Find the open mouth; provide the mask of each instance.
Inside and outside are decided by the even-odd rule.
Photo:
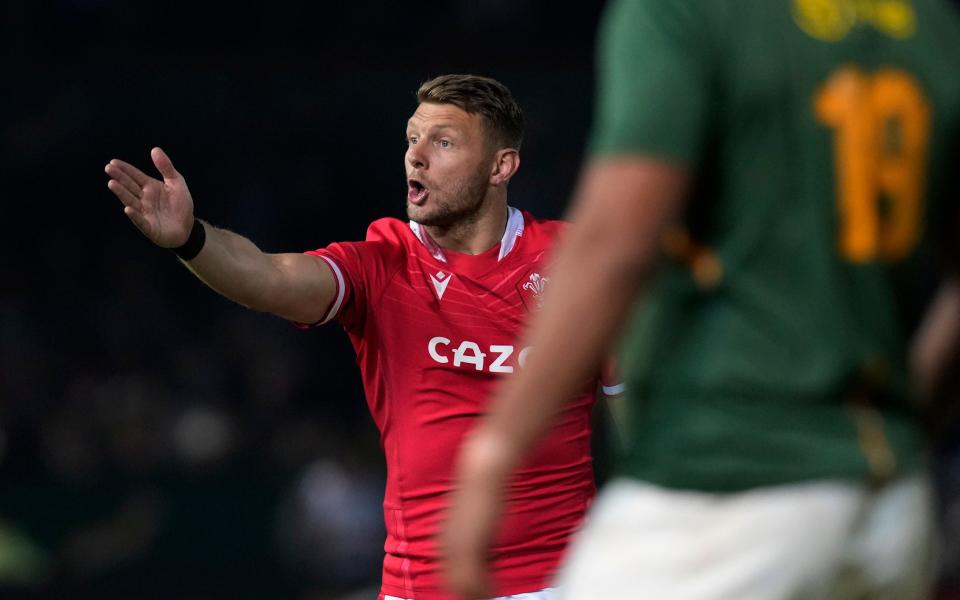
[[[409,202],[419,206],[424,203],[428,194],[427,188],[419,181],[415,179],[408,179],[408,193],[407,198]]]

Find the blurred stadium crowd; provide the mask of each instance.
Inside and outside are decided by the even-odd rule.
[[[401,216],[405,190],[401,168],[403,125],[415,105],[413,94],[421,80],[445,71],[490,74],[508,83],[525,109],[529,123],[522,170],[510,189],[513,202],[546,217],[561,216],[574,180],[590,112],[593,31],[600,6],[566,6],[535,0],[447,0],[431,4],[427,15],[398,3],[227,2],[60,0],[45,3],[13,2],[0,5],[0,50],[6,74],[0,123],[3,199],[0,293],[0,597],[125,599],[288,598],[332,599],[376,583],[382,554],[382,459],[346,338],[335,326],[302,333],[286,323],[236,307],[202,287],[169,254],[149,246],[130,225],[106,187],[102,167],[113,156],[146,165],[150,146],[164,145],[191,186],[201,217],[249,236],[267,250],[295,251],[362,236],[367,223],[380,216]],[[938,464],[942,509],[944,598],[960,597],[960,432],[944,426]]]

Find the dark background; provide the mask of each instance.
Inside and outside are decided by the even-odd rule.
[[[346,337],[336,325],[303,332],[274,317],[243,310],[204,288],[170,254],[145,242],[107,188],[103,167],[110,158],[122,158],[152,172],[148,149],[162,145],[189,182],[199,216],[252,238],[267,251],[298,251],[363,237],[367,223],[381,216],[403,216],[405,187],[402,165],[405,121],[416,107],[414,93],[421,81],[444,72],[470,72],[492,76],[508,84],[526,111],[528,126],[521,171],[510,186],[511,203],[543,217],[561,217],[577,173],[591,108],[593,40],[601,2],[557,3],[544,0],[449,0],[420,4],[356,1],[339,3],[63,0],[0,4],[0,166],[2,198],[0,272],[0,597],[145,599],[315,598],[373,597],[382,557],[382,457]],[[960,469],[943,461],[943,490],[960,488]],[[960,507],[943,510],[944,527],[960,528]],[[956,569],[957,554],[948,547],[944,570]]]

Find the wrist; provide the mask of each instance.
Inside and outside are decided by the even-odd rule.
[[[193,259],[199,254],[206,242],[206,232],[203,223],[198,219],[194,219],[193,225],[187,240],[180,246],[171,249],[182,261],[189,261]]]

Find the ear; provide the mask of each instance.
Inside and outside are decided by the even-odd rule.
[[[490,185],[504,185],[509,181],[519,168],[520,162],[519,153],[516,149],[510,148],[503,148],[496,151],[494,155],[493,167],[490,176]]]

